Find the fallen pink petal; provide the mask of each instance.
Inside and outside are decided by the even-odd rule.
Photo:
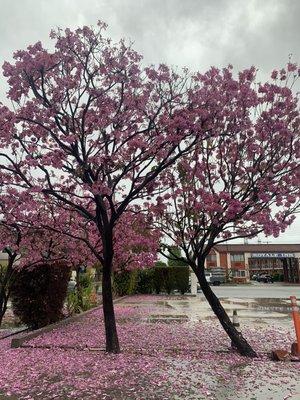
[[[244,399],[256,398],[254,393],[272,393],[272,399],[276,399],[276,392],[281,393],[284,387],[290,397],[299,390],[300,363],[277,363],[270,361],[270,353],[274,347],[284,348],[288,349],[294,334],[292,329],[280,328],[273,326],[257,329],[244,326],[249,340],[259,353],[259,358],[252,361],[230,350],[230,343],[225,334],[214,320],[171,322],[167,315],[174,312],[171,305],[186,302],[187,307],[190,299],[162,296],[145,296],[125,297],[116,307],[116,312],[122,353],[118,355],[109,355],[104,352],[104,335],[101,310],[97,309],[79,321],[51,331],[26,342],[29,347],[16,349],[10,349],[10,339],[1,340],[0,367],[0,386],[3,394],[9,398],[28,399],[50,399],[54,398],[75,399],[167,399],[235,399],[237,394]],[[158,321],[150,323],[156,316]],[[65,351],[62,346],[69,346]]]

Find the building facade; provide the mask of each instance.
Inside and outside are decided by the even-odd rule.
[[[215,268],[223,268],[228,280],[235,282],[245,283],[250,281],[251,277],[258,274],[268,274],[279,280],[292,283],[300,283],[300,271],[299,267],[300,261],[300,244],[223,244],[221,245],[216,245],[212,251],[208,256],[206,262],[206,267],[209,271]]]

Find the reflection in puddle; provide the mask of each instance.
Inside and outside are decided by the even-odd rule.
[[[270,299],[264,298],[258,298],[256,299],[252,299],[249,301],[242,301],[238,300],[238,301],[231,299],[222,299],[222,303],[227,305],[238,306],[238,310],[246,310],[248,309],[262,311],[266,312],[270,311],[274,311],[281,314],[290,314],[292,310],[288,300],[271,298]]]

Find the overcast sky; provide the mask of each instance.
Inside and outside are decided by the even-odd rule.
[[[300,0],[0,0],[0,64],[11,57],[12,52],[40,40],[46,47],[50,44],[49,33],[53,27],[75,27],[83,25],[95,25],[99,19],[109,24],[108,35],[117,40],[124,36],[132,41],[136,50],[143,54],[145,63],[158,63],[162,62],[182,67],[187,65],[190,69],[205,71],[210,65],[224,66],[230,63],[238,69],[254,65],[260,69],[260,79],[265,79],[273,68],[283,66],[291,53],[295,61],[300,61]],[[300,242],[300,217],[297,221],[286,233],[275,241],[279,242]],[[0,100],[4,100],[6,88],[2,77],[0,88]],[[275,238],[267,240],[274,242]]]

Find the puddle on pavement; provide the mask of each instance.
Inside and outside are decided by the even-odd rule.
[[[154,315],[150,315],[149,317],[145,318],[146,321],[151,323],[162,322],[168,323],[179,322],[186,322],[190,319],[189,318],[187,315],[183,315],[169,314],[171,315],[163,314],[156,314]]]
[[[278,312],[291,313],[292,309],[289,303],[283,300],[277,299],[256,299],[252,302],[246,302],[242,303],[233,301],[226,301],[222,300],[221,302],[232,306],[238,306],[242,309],[251,309],[275,311]]]
[[[165,307],[166,308],[173,308],[169,303],[168,301],[158,301],[157,300],[156,305]]]
[[[265,318],[290,318],[291,308],[288,300],[280,299],[274,299],[258,298],[256,299],[252,299],[249,301],[244,301],[229,299],[221,299],[224,306],[228,312],[235,310],[240,311],[239,316],[244,317],[241,315],[246,313],[246,316],[253,316],[258,313],[262,315],[264,319]]]
[[[177,301],[175,302],[174,300],[174,303],[178,306],[180,306],[186,308],[190,308],[190,302],[188,301]]]
[[[237,310],[239,318],[254,318],[261,317],[265,319],[274,318],[284,319],[285,318],[290,318],[290,316],[288,313],[273,311],[269,309],[260,309],[256,308],[250,309],[242,309],[236,308],[232,307],[234,308],[226,308],[226,311],[231,315],[233,314],[233,310]]]
[[[253,303],[257,300],[255,299],[242,299],[236,298],[232,299],[230,298],[226,298],[220,297],[221,302],[224,303],[230,303],[239,304],[243,305]]]
[[[131,304],[138,308],[148,307],[149,308],[144,320],[151,322],[169,322],[173,321],[198,323],[197,322],[205,320],[212,320],[216,318],[210,308],[205,298],[201,297],[182,298],[173,296],[167,299],[155,299],[153,303],[154,308],[149,307],[149,302],[133,302],[127,301],[125,305]],[[221,302],[229,316],[231,317],[234,310],[238,310],[238,317],[242,320],[243,324],[254,323],[259,325],[272,323],[276,324],[281,323],[285,325],[291,321],[291,314],[290,303],[288,299],[277,299],[273,298],[269,299],[263,298],[249,299],[233,298],[229,297],[227,298],[221,298]]]

